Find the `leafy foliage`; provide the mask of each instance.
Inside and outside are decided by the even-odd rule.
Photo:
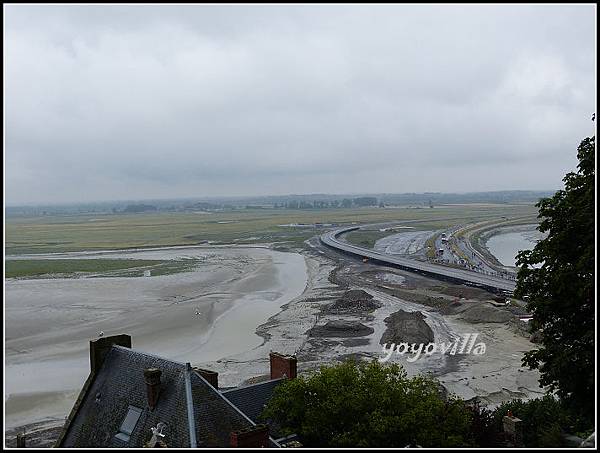
[[[593,415],[595,398],[594,385],[594,338],[595,334],[594,307],[595,200],[594,195],[595,169],[595,136],[582,141],[578,149],[578,173],[569,173],[564,177],[565,188],[550,198],[543,199],[538,203],[540,223],[538,230],[547,234],[547,238],[539,241],[533,250],[519,252],[516,263],[520,267],[515,295],[528,300],[528,308],[533,316],[532,327],[542,330],[541,348],[526,353],[523,362],[531,368],[539,369],[541,375],[540,384],[556,392],[559,397],[591,419]],[[532,265],[542,265],[538,269]]]
[[[397,364],[383,365],[375,361],[370,363],[349,361],[333,366],[324,366],[310,376],[293,379],[278,386],[262,416],[278,423],[286,433],[297,433],[305,446],[334,447],[403,447],[410,445],[445,447],[472,445],[470,433],[471,414],[464,402],[453,397],[443,398],[437,383],[432,378],[420,376],[408,378],[405,371]]]
[[[503,439],[502,426],[497,424],[495,417],[496,412],[488,409],[476,402],[468,407],[471,412],[471,426],[470,428],[472,437],[475,444],[480,447],[490,447],[503,446]]]
[[[562,405],[560,401],[551,395],[545,395],[544,397],[527,401],[515,400],[501,404],[493,413],[493,423],[497,431],[502,430],[502,419],[510,410],[515,417],[522,420],[523,443],[527,447],[558,447],[562,446],[561,432],[573,432],[577,422],[567,409]]]

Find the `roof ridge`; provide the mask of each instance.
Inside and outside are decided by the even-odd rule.
[[[215,388],[202,376],[196,371],[192,369],[193,374],[191,375],[199,379],[216,394],[237,412],[241,415],[248,421],[254,426],[257,424],[253,421],[236,406],[223,395],[219,390]]]
[[[270,379],[265,381],[256,383],[239,386],[220,391],[220,393],[226,393],[248,388],[266,384],[284,380],[285,378],[281,377],[281,378]]]
[[[196,435],[195,421],[193,400],[191,388],[191,366],[189,362],[186,365],[184,372],[185,382],[185,390],[187,411],[188,421],[188,426],[190,441],[190,448],[197,448]]]
[[[177,365],[181,366],[185,369],[186,364],[182,362],[165,357],[143,351],[136,349],[129,348],[113,344],[111,348],[112,349],[123,350],[121,351],[132,353],[143,355],[149,357],[171,362]]]

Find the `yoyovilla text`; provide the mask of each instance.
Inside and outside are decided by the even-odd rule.
[[[383,363],[388,361],[394,353],[398,355],[403,355],[407,354],[411,355],[407,358],[407,362],[413,362],[417,360],[423,355],[430,356],[436,353],[454,355],[466,355],[470,354],[477,355],[481,355],[485,354],[486,346],[483,342],[476,343],[478,333],[458,336],[459,338],[451,342],[420,344],[398,343],[400,344],[391,343],[388,347],[388,343],[383,344],[382,352],[385,356],[378,360]]]

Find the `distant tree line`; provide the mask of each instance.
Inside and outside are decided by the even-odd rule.
[[[25,216],[122,213],[123,212],[147,212],[149,208],[140,209],[138,205],[146,205],[155,207],[156,211],[169,212],[234,210],[249,207],[300,209],[346,208],[366,206],[430,206],[457,203],[492,203],[537,202],[543,198],[552,196],[555,191],[498,191],[494,192],[466,193],[459,194],[431,192],[394,194],[388,193],[362,195],[353,197],[349,195],[316,193],[303,195],[297,194],[273,196],[233,197],[218,197],[179,199],[155,199],[77,203],[69,203],[54,205],[5,206],[5,216]]]
[[[142,204],[131,204],[133,205],[129,205],[123,209],[122,213],[135,213],[152,212],[157,211],[157,207],[152,205]]]
[[[279,203],[275,202],[272,206],[276,209],[319,209],[342,208],[381,206],[376,197],[357,197],[355,198],[344,198],[340,200],[315,200],[311,201],[299,200],[292,200]]]

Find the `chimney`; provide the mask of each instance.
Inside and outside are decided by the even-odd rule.
[[[270,375],[271,379],[285,378],[292,379],[296,378],[297,374],[297,360],[295,356],[288,356],[274,352],[271,352],[269,358],[270,356]]]
[[[244,448],[259,447],[269,447],[269,429],[267,425],[263,424],[259,424],[242,430],[234,431],[230,433],[230,447]]]
[[[148,368],[144,370],[144,378],[146,385],[147,392],[148,406],[152,409],[156,406],[158,399],[160,391],[161,377],[161,371],[156,368]]]
[[[131,348],[131,336],[124,334],[117,335],[99,338],[90,341],[90,370],[94,375],[101,367],[107,354],[114,344],[122,347]]]
[[[26,448],[26,437],[25,432],[21,432],[16,434],[16,447],[19,448]]]
[[[210,384],[216,389],[218,389],[218,372],[213,371],[196,367],[194,367],[194,371],[195,371],[201,376]]]
[[[503,431],[511,447],[521,447],[522,445],[523,424],[521,419],[513,416],[512,411],[509,410],[506,416],[503,417]]]

